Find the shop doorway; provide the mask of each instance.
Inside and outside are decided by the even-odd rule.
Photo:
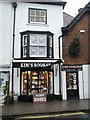
[[[66,75],[67,91],[67,99],[78,99],[79,98],[79,94],[78,90],[79,92],[78,87],[78,72],[67,72]]]
[[[53,94],[53,71],[25,71],[27,70],[21,72],[21,95],[25,95],[28,96],[39,93]]]

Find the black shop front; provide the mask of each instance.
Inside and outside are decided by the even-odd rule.
[[[19,101],[31,101],[32,103],[33,99],[33,95],[36,94],[45,94],[47,96],[47,100],[55,98],[54,97],[54,64],[58,64],[58,60],[42,60],[37,61],[33,60],[32,62],[32,60],[26,61],[28,60],[21,61],[23,60],[19,61],[21,60],[17,61],[17,60],[13,62],[13,69],[15,68],[20,69],[20,96],[18,98]],[[14,73],[14,70],[13,71]]]

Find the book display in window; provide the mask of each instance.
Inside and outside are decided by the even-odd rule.
[[[37,93],[38,93],[38,72],[36,72],[32,71],[32,94]]]
[[[32,87],[31,75],[31,71],[28,71],[28,95],[32,95],[31,88],[32,90],[31,85]]]
[[[27,95],[27,74],[24,72],[23,71],[22,78],[23,76],[22,83],[23,83],[22,86],[22,93],[23,95]]]

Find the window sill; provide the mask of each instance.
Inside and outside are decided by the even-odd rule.
[[[27,23],[26,25],[34,26],[38,26],[49,27],[49,25],[40,23]]]

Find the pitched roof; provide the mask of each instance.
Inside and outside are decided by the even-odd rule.
[[[81,9],[80,13],[78,13],[76,17],[70,22],[70,25],[69,23],[66,27],[62,27],[62,31],[63,33],[69,31],[79,20],[87,11],[90,11],[90,2],[82,9]]]
[[[74,18],[74,17],[70,15],[65,12],[63,12],[63,25],[64,27],[68,25]]]

